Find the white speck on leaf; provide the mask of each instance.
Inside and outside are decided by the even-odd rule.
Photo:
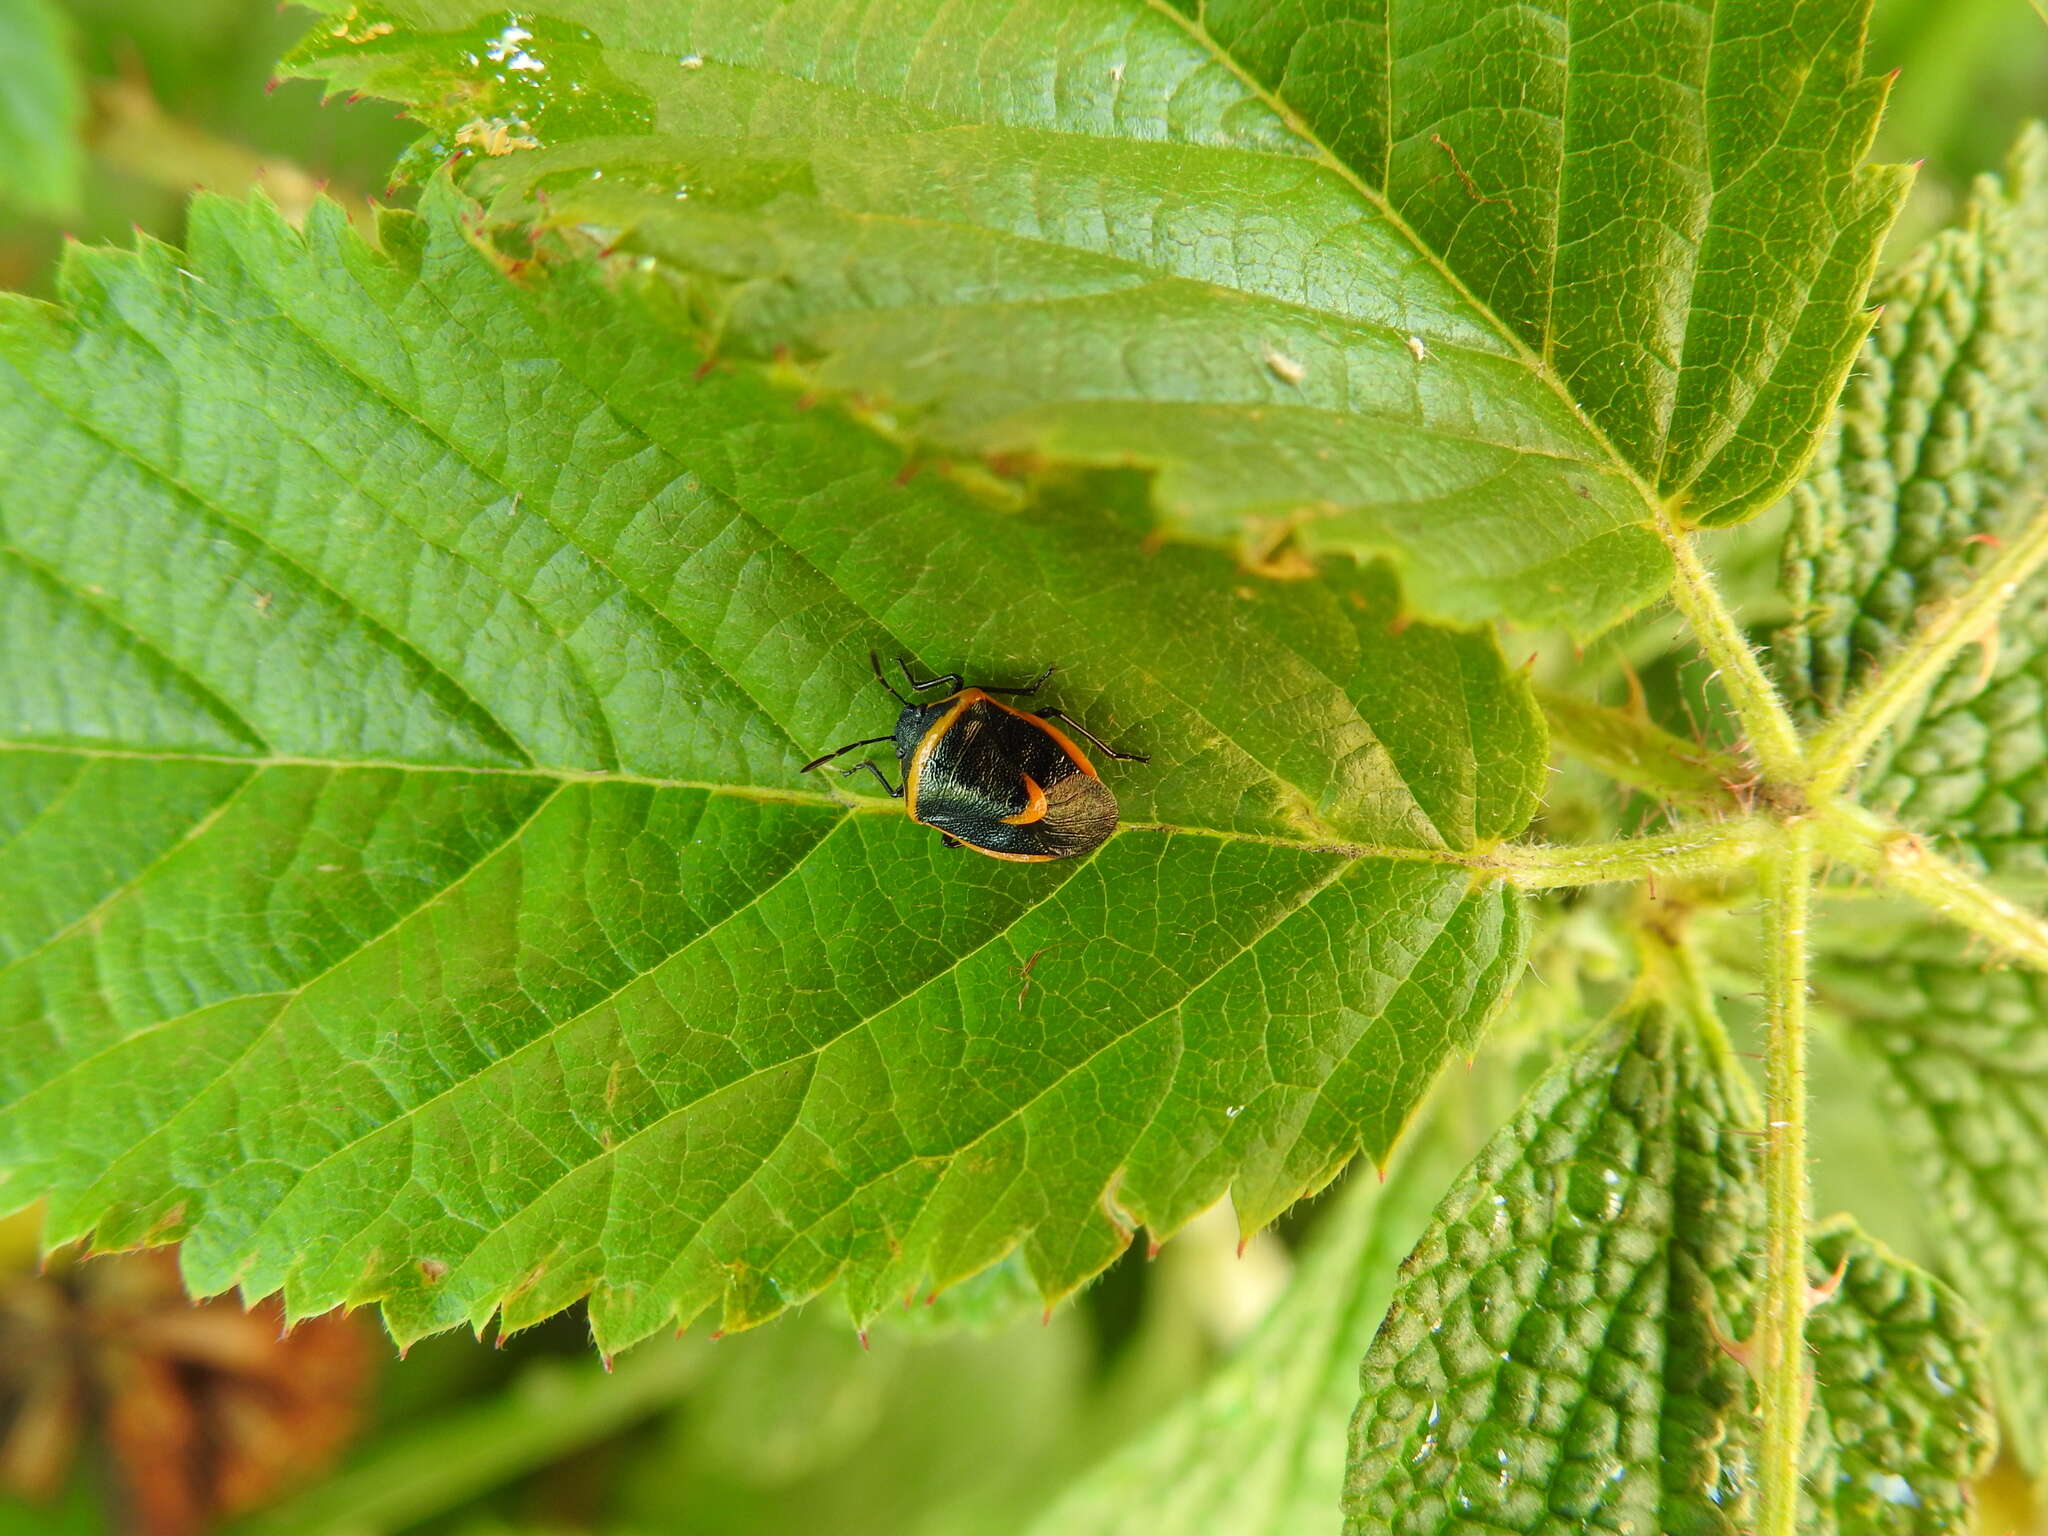
[[[1263,362],[1275,377],[1290,385],[1299,385],[1306,376],[1307,369],[1303,364],[1269,346],[1263,354]]]

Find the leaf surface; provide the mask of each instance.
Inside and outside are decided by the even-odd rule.
[[[860,1316],[1020,1251],[1048,1295],[1078,1285],[1147,1225],[1165,1234],[1229,1189],[1256,1224],[1362,1151],[1382,1157],[1443,1059],[1467,1049],[1522,964],[1518,904],[1474,863],[1530,818],[1544,733],[1526,685],[1485,638],[1396,623],[1387,573],[1339,570],[1328,583],[1246,587],[1220,554],[1145,547],[1135,509],[1052,499],[1017,517],[930,473],[907,483],[871,433],[736,370],[712,370],[573,262],[516,288],[473,246],[440,192],[425,219],[391,215],[377,255],[324,206],[300,237],[263,206],[197,203],[189,252],[79,253],[60,310],[9,300],[0,319],[0,1152],[13,1202],[48,1197],[50,1240],[178,1238],[195,1289],[283,1290],[295,1315],[378,1299],[399,1338],[464,1322],[531,1323],[585,1293],[607,1348],[721,1305],[728,1327],[756,1321],[842,1277]],[[821,749],[888,729],[896,709],[866,672],[869,649],[1004,682],[1061,662],[1056,701],[1155,760],[1112,775],[1126,823],[1090,860],[1017,866],[945,849],[891,803],[797,773]]]
[[[1877,746],[1864,770],[1864,802],[1893,812],[1914,829],[1938,837],[1944,850],[2004,881],[2033,890],[2048,878],[2048,636],[2048,593],[2029,589],[2002,614],[1996,631],[1968,650]]]
[[[1178,9],[1162,0],[754,1],[647,8],[622,0],[561,0],[544,19],[462,0],[331,1],[295,62],[333,85],[406,100],[434,131],[422,155],[473,157],[468,183],[503,219],[579,229],[624,259],[650,259],[687,293],[694,322],[726,356],[776,357],[815,389],[846,395],[881,430],[925,450],[979,453],[1016,475],[1071,464],[1145,470],[1161,528],[1267,559],[1284,550],[1392,557],[1421,612],[1465,623],[1503,616],[1594,631],[1662,592],[1669,563],[1647,523],[1672,504],[1699,521],[1733,520],[1770,503],[1796,476],[1863,334],[1862,293],[1904,173],[1860,167],[1884,92],[1862,69],[1859,5],[1730,3],[1686,10],[1632,2],[1553,8],[1411,0],[1236,0]]]
[[[1817,1382],[1802,1528],[1823,1536],[1923,1536],[1968,1528],[1971,1484],[1990,1470],[1999,1429],[1990,1397],[1991,1355],[1984,1326],[1948,1286],[1888,1252],[1841,1217],[1814,1232],[1809,1257],[1815,1289],[1834,1288],[1808,1319],[1808,1337]]]
[[[84,162],[78,138],[85,112],[84,96],[64,19],[52,0],[0,0],[0,58],[7,66],[0,74],[0,199],[32,214],[55,217],[76,208]]]
[[[1548,1075],[1447,1196],[1403,1270],[1390,1312],[1365,1359],[1345,1501],[1350,1530],[1407,1533],[1450,1529],[1461,1519],[1529,1531],[1634,1526],[1668,1532],[1738,1528],[1739,1502],[1722,1515],[1711,1494],[1745,1489],[1742,1369],[1712,1343],[1713,1318],[1741,1316],[1752,1289],[1739,1255],[1760,1217],[1754,1146],[1737,1128],[1730,1086],[1687,1034],[1654,1009],[1625,1021]]]
[[[1624,1020],[1549,1074],[1453,1189],[1403,1268],[1388,1316],[1365,1359],[1344,1503],[1351,1531],[1411,1536],[1486,1528],[1538,1533],[1646,1529],[1692,1536],[1748,1530],[1753,1497],[1747,1377],[1723,1343],[1748,1319],[1763,1221],[1748,1084],[1653,1007]],[[1813,1280],[1828,1278],[1821,1262],[1848,1259],[1842,1291],[1815,1319],[1814,1529],[1857,1533],[1946,1533],[1963,1521],[1962,1486],[1988,1464],[1993,1435],[1981,1333],[1943,1287],[1843,1228],[1819,1236]],[[1899,1377],[1926,1370],[1939,1380],[1893,1390]]]
[[[2039,1195],[2048,1171],[2048,1058],[2039,1024],[2048,1003],[2048,979],[2024,969],[1991,970],[1952,932],[1915,923],[1907,929],[1838,930],[1834,949],[1819,956],[1815,984],[1823,998],[1856,1009],[1857,1023],[1845,1033],[1857,1055],[1869,1063],[1900,1143],[1900,1165],[1920,1189],[1940,1250],[1957,1256],[1949,1275],[1993,1330],[2000,1402],[2021,1461],[2037,1470],[2048,1465],[2048,1388],[2032,1365],[2048,1347],[2048,1218]]]
[[[2048,485],[2048,388],[2040,362],[2048,352],[2048,132],[2036,124],[2014,146],[2003,178],[1980,177],[1957,227],[1941,232],[1881,283],[1873,295],[1884,307],[1813,467],[1794,493],[1795,517],[1787,536],[1784,585],[1800,617],[1774,640],[1773,653],[1790,697],[1816,715],[1832,713],[1907,643],[1925,606],[1960,592],[2000,539],[2039,507]]]

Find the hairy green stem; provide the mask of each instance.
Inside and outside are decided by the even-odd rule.
[[[1698,945],[1689,933],[1672,933],[1661,925],[1647,922],[1638,929],[1638,944],[1644,960],[1644,979],[1687,1019],[1704,1047],[1717,1061],[1728,1081],[1750,1087],[1749,1077],[1738,1065],[1735,1049],[1718,1009]],[[1748,1112],[1755,1113],[1754,1098],[1747,1102]]]
[[[1571,846],[1512,845],[1496,850],[1485,862],[1522,890],[1546,890],[1652,878],[1724,874],[1749,862],[1777,836],[1773,822],[1757,816],[1718,823],[1691,824],[1669,832],[1605,843]]]
[[[1935,608],[1897,658],[1847,703],[1841,713],[1810,741],[1808,789],[1814,795],[1829,795],[1849,779],[1887,728],[1934,686],[1958,654],[1972,643],[1990,643],[1999,617],[2029,576],[2048,560],[2048,508],[2044,508],[1959,595]]]
[[[1766,1206],[1765,1273],[1751,1368],[1758,1383],[1761,1427],[1759,1453],[1760,1513],[1757,1536],[1797,1536],[1801,1462],[1808,1402],[1805,1326],[1809,1302],[1806,1263],[1809,1193],[1806,1141],[1806,1084],[1808,936],[1816,838],[1810,821],[1787,824],[1778,845],[1758,861],[1763,891],[1764,962],[1768,1024],[1766,1059],[1764,1167]]]
[[[1661,523],[1658,529],[1677,567],[1671,593],[1700,647],[1712,663],[1747,736],[1751,752],[1767,779],[1789,784],[1801,782],[1806,776],[1806,753],[1794,723],[1698,553],[1690,533]]]
[[[1993,890],[1977,877],[1936,853],[1923,838],[1863,808],[1837,804],[1826,809],[1819,827],[1822,849],[1898,893],[1914,899],[1982,938],[2001,956],[2048,972],[2048,919]]]

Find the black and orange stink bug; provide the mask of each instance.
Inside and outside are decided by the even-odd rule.
[[[870,771],[891,796],[905,799],[909,819],[940,830],[948,847],[964,845],[997,859],[1034,862],[1079,856],[1103,844],[1118,825],[1117,802],[1085,754],[1053,721],[1061,721],[1111,759],[1144,763],[1149,757],[1113,750],[1057,708],[1027,713],[994,696],[1033,696],[1055,670],[1050,666],[1031,685],[1020,688],[967,687],[957,673],[916,682],[903,658],[898,660],[907,684],[916,695],[945,689],[936,702],[924,703],[898,694],[871,652],[874,675],[903,706],[892,734],[849,743],[807,764],[807,773],[850,751],[887,742],[895,746],[903,781],[893,787],[873,759],[841,771],[844,776]]]

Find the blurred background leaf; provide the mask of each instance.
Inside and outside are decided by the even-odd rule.
[[[195,188],[234,192],[262,184],[289,213],[302,208],[320,186],[366,216],[366,195],[384,189],[394,158],[416,134],[383,103],[322,102],[320,90],[302,82],[272,83],[277,59],[306,29],[305,13],[264,0],[0,0],[0,56],[9,66],[0,84],[0,285],[47,296],[52,287],[54,262],[66,234],[86,243],[128,241],[132,228],[175,243],[182,237],[185,202]],[[36,36],[27,28],[39,14],[64,38],[73,74],[49,67],[16,68]],[[41,124],[69,123],[66,135],[45,134],[17,150],[17,123],[32,109]],[[61,195],[33,196],[38,184]]]
[[[32,213],[63,215],[77,204],[80,192],[81,158],[77,132],[83,109],[81,86],[64,17],[49,0],[0,0],[0,58],[7,66],[0,73],[0,201],[11,202]]]

